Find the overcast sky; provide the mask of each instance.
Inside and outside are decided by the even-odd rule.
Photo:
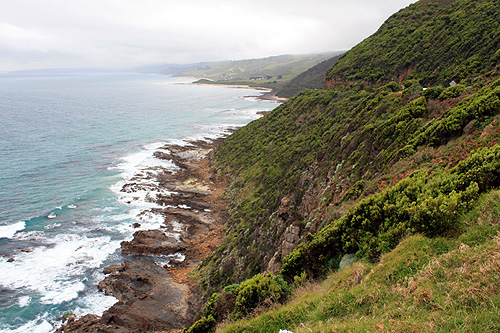
[[[41,68],[88,67],[123,67],[161,63],[185,63],[218,60],[233,60],[264,57],[285,54],[300,54],[344,50],[349,49],[373,33],[391,14],[417,0],[42,0],[0,0],[0,71]]]

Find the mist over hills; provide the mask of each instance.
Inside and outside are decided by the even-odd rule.
[[[320,88],[328,69],[333,63],[332,59],[336,59],[343,51],[315,54],[273,56],[259,59],[234,60],[195,63],[191,64],[168,64],[137,67],[133,70],[143,73],[153,73],[202,78],[196,83],[232,85],[247,85],[253,87],[263,87],[272,88],[280,97],[290,97],[302,90]]]

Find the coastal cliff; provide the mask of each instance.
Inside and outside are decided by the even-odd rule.
[[[462,218],[478,207],[476,203],[500,186],[498,175],[498,146],[500,102],[499,78],[500,6],[496,1],[437,1],[425,0],[413,4],[390,17],[377,32],[343,55],[326,73],[323,89],[303,91],[264,117],[242,128],[226,139],[214,153],[216,172],[232,180],[226,195],[230,202],[230,217],[226,227],[226,240],[213,254],[208,256],[196,270],[205,299],[209,300],[200,320],[189,332],[197,332],[197,327],[213,327],[227,318],[238,319],[266,306],[264,301],[278,302],[287,296],[294,281],[323,279],[349,257],[369,263],[358,277],[367,277],[369,265],[392,253],[402,240],[420,235],[430,242],[439,237],[458,238],[468,233]],[[486,233],[476,245],[491,241],[496,227]],[[282,320],[301,332],[300,322]],[[227,331],[249,331],[250,324],[243,322],[241,328]],[[233,306],[221,306],[228,298],[233,300]],[[401,277],[407,281],[414,275],[409,273]],[[457,250],[451,244],[444,252]]]
[[[156,331],[186,327],[185,332],[236,332],[417,331],[495,331],[499,330],[500,218],[499,192],[500,180],[500,3],[490,0],[422,0],[392,15],[376,33],[340,57],[326,73],[323,88],[303,91],[261,118],[238,130],[222,141],[203,163],[210,177],[188,176],[179,182],[184,185],[192,178],[223,182],[214,201],[190,197],[190,204],[209,210],[219,206],[217,223],[194,223],[197,236],[179,242],[148,232],[137,233],[134,241],[122,244],[123,251],[138,254],[151,254],[182,249],[195,255],[185,271],[182,267],[170,270],[172,276],[149,277],[157,268],[142,268],[132,274],[127,270],[138,263],[132,261],[110,269],[101,289],[119,296],[116,284],[141,281],[133,299],[124,296],[117,315],[106,314],[101,318],[87,318],[103,328]],[[138,324],[135,317],[125,326],[124,311],[160,293],[157,306],[167,306],[170,312],[152,311],[155,318],[144,316]],[[167,298],[165,294],[177,295],[161,286],[166,280],[183,283],[178,288],[190,287],[181,301]],[[168,318],[180,303],[185,304],[183,318]],[[172,324],[158,324],[161,316]],[[199,187],[196,193],[208,198]]]

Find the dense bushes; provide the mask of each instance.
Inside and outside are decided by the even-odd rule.
[[[322,205],[326,207],[333,202],[355,200],[364,192],[364,187],[346,191],[344,199],[334,192],[338,183],[350,188],[358,182],[368,185],[377,175],[388,170],[400,160],[411,156],[423,145],[441,145],[462,134],[465,127],[474,120],[479,128],[488,118],[500,113],[500,79],[481,88],[475,87],[465,91],[466,98],[453,107],[441,112],[438,118],[430,118],[429,103],[435,103],[446,90],[439,88],[431,88],[421,91],[416,81],[404,82],[409,95],[419,93],[405,101],[397,84],[390,83],[376,90],[352,92],[329,90],[306,91],[277,108],[269,115],[253,122],[227,138],[215,153],[218,173],[229,175],[233,181],[227,195],[234,205],[228,227],[228,239],[223,247],[206,259],[200,271],[201,283],[208,296],[227,284],[238,283],[266,269],[266,265],[276,251],[282,230],[276,219],[269,218],[279,209],[280,201],[284,196],[295,198],[292,209],[287,212],[287,223],[305,221],[299,210],[304,193],[315,187],[324,187],[328,177],[336,176],[329,180],[331,189],[323,189]],[[443,101],[444,108],[449,104]]]
[[[488,74],[498,63],[499,59],[497,51],[500,43],[500,27],[499,2],[494,0],[462,0],[460,1],[420,1],[397,13],[390,17],[373,36],[363,41],[342,57],[327,73],[327,83],[338,84],[360,80],[374,84],[402,78],[407,79],[416,79],[425,86],[440,85],[447,86],[453,80],[459,83],[467,77]]]
[[[253,277],[245,281],[238,285],[231,285],[226,287],[219,293],[214,293],[205,307],[202,312],[202,317],[183,333],[212,332],[215,328],[215,323],[228,318],[238,319],[252,313],[256,308],[268,306],[279,301],[283,301],[290,294],[290,286],[285,282],[281,276],[264,275],[258,274]]]
[[[425,170],[420,170],[393,186],[360,202],[343,217],[322,229],[310,242],[299,247],[284,260],[282,274],[289,279],[301,274],[304,269],[313,275],[321,274],[330,268],[328,264],[332,260],[338,260],[343,254],[356,252],[357,257],[367,257],[372,259],[392,249],[407,235],[418,233],[430,236],[442,235],[453,230],[454,225],[460,214],[466,211],[479,193],[487,191],[491,188],[500,186],[500,145],[492,148],[479,150],[453,168],[430,174]]]
[[[471,121],[476,120],[482,122],[485,118],[493,116],[500,113],[500,79],[489,84],[474,95],[464,100],[456,106],[450,109],[441,117],[432,121],[412,138],[411,144],[415,146],[426,144],[438,145],[447,142],[451,138],[462,134],[463,128]],[[440,97],[447,92],[451,87],[441,92]],[[449,94],[455,95],[455,91]]]

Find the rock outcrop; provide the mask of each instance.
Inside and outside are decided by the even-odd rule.
[[[173,237],[168,237],[165,233],[160,230],[142,230],[134,233],[134,238],[130,241],[123,241],[121,244],[122,252],[123,254],[140,255],[165,255],[174,254],[178,252],[186,250],[186,245],[182,242]]]
[[[94,315],[87,315],[77,320],[70,317],[64,327],[60,328],[57,332],[112,332],[116,333],[141,332],[176,329],[180,329],[190,324],[194,318],[196,309],[200,306],[199,302],[200,298],[196,288],[185,284],[176,283],[165,268],[156,265],[153,260],[143,259],[135,259],[131,261],[126,261],[122,264],[110,266],[106,271],[109,275],[99,283],[99,289],[105,293],[116,297],[119,301],[109,309],[105,311],[102,317]]]
[[[120,264],[111,265],[104,269],[105,279],[98,284],[99,290],[118,299],[117,303],[103,313],[102,317],[87,315],[78,319],[71,317],[57,332],[115,332],[177,331],[190,325],[201,306],[201,296],[197,284],[188,278],[191,271],[198,263],[220,245],[223,232],[223,226],[227,218],[226,203],[220,197],[226,188],[226,183],[219,180],[210,167],[207,155],[216,142],[197,141],[187,146],[166,146],[154,154],[156,158],[171,160],[179,169],[174,172],[152,172],[150,177],[155,177],[151,183],[134,183],[124,185],[122,192],[147,191],[151,190],[161,194],[150,198],[159,206],[140,213],[145,215],[152,213],[163,216],[164,221],[160,230],[139,230],[134,233],[132,240],[121,242],[122,254],[139,257]],[[166,258],[179,252],[185,256],[185,260],[170,259],[170,267],[157,265],[152,259],[143,258],[149,256]],[[133,227],[140,227],[140,223],[134,223]]]
[[[140,259],[126,261],[99,284],[99,289],[109,295],[115,296],[119,301],[103,314],[101,322],[107,325],[117,325],[135,331],[143,331],[181,328],[191,323],[199,306],[198,302],[200,298],[196,292],[186,284],[179,284],[174,281],[166,269],[155,264],[154,260]]]

